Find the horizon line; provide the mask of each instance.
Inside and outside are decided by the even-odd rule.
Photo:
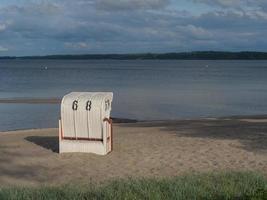
[[[0,58],[18,58],[37,57],[41,57],[60,56],[84,56],[89,55],[87,56],[93,55],[91,56],[98,55],[96,56],[121,55],[150,55],[148,54],[155,55],[174,54],[181,54],[200,53],[230,53],[234,54],[239,53],[258,53],[263,54],[267,53],[267,51],[253,51],[249,50],[239,51],[228,51],[218,50],[220,51],[214,50],[204,50],[202,51],[189,51],[171,52],[160,52],[162,53],[154,52],[146,52],[140,53],[142,52],[136,53],[76,53],[65,53],[53,54],[35,55],[24,55],[18,56],[14,55],[0,56]]]

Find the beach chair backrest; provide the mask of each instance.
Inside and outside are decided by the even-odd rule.
[[[111,105],[113,98],[113,93],[109,92],[71,92],[63,97],[61,104],[61,113],[62,133],[64,138],[87,140],[85,139],[98,141],[103,140],[103,135],[107,128],[107,123],[104,122],[104,119],[110,119]]]

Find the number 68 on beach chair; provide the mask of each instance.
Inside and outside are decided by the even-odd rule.
[[[105,155],[111,151],[112,151],[112,146],[113,141],[112,134],[112,120],[110,119],[111,105],[113,98],[113,93],[109,92],[71,92],[63,97],[61,104],[61,118],[59,121],[59,153],[72,152],[76,152],[93,153],[101,155]]]

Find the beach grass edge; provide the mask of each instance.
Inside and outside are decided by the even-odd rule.
[[[10,200],[17,199],[39,199],[43,200],[66,199],[138,199],[203,199],[207,200],[212,199],[240,199],[267,200],[267,177],[257,172],[248,171],[244,172],[231,171],[230,172],[195,173],[169,178],[133,178],[112,180],[102,184],[95,185],[91,183],[80,185],[69,184],[58,186],[16,187],[1,187],[0,192],[0,199],[6,199]]]

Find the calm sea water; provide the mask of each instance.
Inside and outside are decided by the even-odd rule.
[[[81,60],[0,60],[0,98],[36,97],[41,98],[60,97],[71,91],[114,91],[112,117],[132,118],[144,120],[159,119],[172,119],[227,116],[232,115],[242,115],[267,114],[267,61],[180,61],[138,60],[125,61],[107,60]],[[7,130],[33,128],[56,127],[59,114],[59,105],[37,104],[0,104],[0,130]]]

